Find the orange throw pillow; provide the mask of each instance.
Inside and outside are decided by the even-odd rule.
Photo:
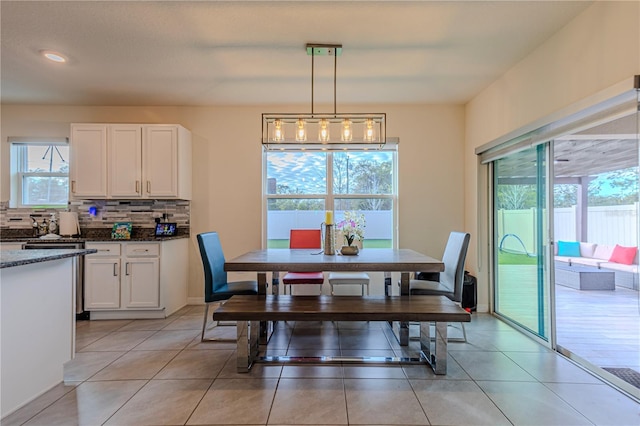
[[[622,264],[629,265],[633,264],[634,259],[637,251],[637,247],[625,247],[618,245],[616,245],[609,260],[608,261]]]

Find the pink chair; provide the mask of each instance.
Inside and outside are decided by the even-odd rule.
[[[290,232],[290,249],[321,249],[321,233],[320,229],[292,229]],[[319,294],[321,294],[322,286],[324,282],[324,276],[323,272],[293,272],[291,271],[286,273],[282,280],[286,295],[286,286],[289,285],[289,293],[292,294],[292,285],[307,284],[314,284],[319,285]]]

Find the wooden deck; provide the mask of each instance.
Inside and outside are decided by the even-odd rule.
[[[620,286],[613,290],[580,290],[557,285],[555,289],[556,330],[557,344],[597,367],[628,367],[640,372],[640,293]],[[504,281],[512,284],[499,294],[503,314],[514,318],[518,318],[521,324],[533,330],[537,330],[537,287],[535,266],[512,265],[508,266],[501,265],[500,272]],[[548,316],[551,308],[545,304],[543,310]]]

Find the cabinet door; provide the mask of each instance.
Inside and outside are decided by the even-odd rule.
[[[138,198],[142,196],[142,129],[140,125],[110,125],[109,130],[108,148],[109,154],[109,195],[113,198]]]
[[[22,250],[24,245],[24,243],[12,243],[2,242],[4,243],[0,243],[0,251],[18,250]]]
[[[95,258],[87,257],[85,260],[84,305],[86,310],[99,309],[118,309],[120,306],[120,258]]]
[[[83,125],[71,124],[70,151],[70,185],[71,197],[79,198],[83,197],[106,198],[107,194],[107,126],[99,124],[89,124]]]
[[[149,125],[143,127],[143,162],[144,196],[150,198],[174,198],[178,197],[178,161],[177,157],[178,143],[178,130],[177,126],[165,125]]]
[[[124,271],[123,300],[123,308],[146,308],[159,307],[159,293],[160,287],[159,282],[159,260],[156,256],[152,258],[129,258],[125,259]]]

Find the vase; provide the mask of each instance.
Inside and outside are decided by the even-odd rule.
[[[358,247],[356,246],[342,246],[341,250],[340,250],[342,255],[357,255],[359,251]]]

